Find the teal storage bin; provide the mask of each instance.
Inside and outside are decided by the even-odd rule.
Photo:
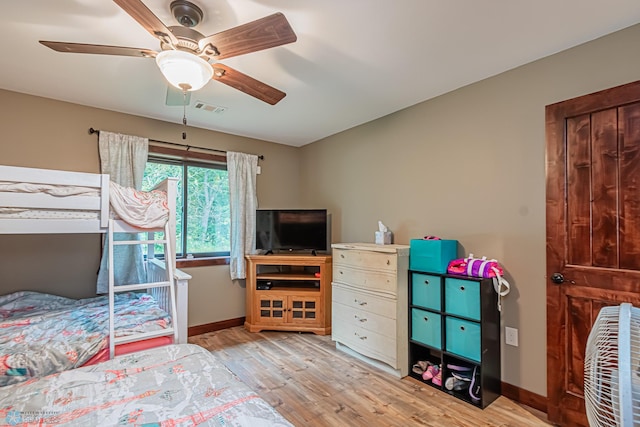
[[[441,309],[441,276],[437,276],[414,272],[411,277],[412,289],[412,304],[433,310],[440,311]]]
[[[480,320],[481,309],[480,292],[480,281],[469,280],[447,277],[445,279],[445,310],[447,314],[453,314],[458,316],[465,317],[475,320]]]
[[[445,321],[446,341],[446,351],[450,352],[474,361],[480,362],[481,358],[481,331],[480,324],[452,317],[446,317]]]
[[[458,240],[435,240],[413,239],[410,242],[410,269],[425,272],[441,273],[446,273],[449,262],[457,258]]]
[[[437,349],[442,349],[442,324],[441,315],[436,313],[414,308],[412,311],[412,334],[411,338],[414,340]]]

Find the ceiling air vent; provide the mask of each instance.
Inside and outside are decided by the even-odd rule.
[[[201,101],[197,101],[194,106],[197,109],[218,114],[223,114],[227,109],[227,107],[220,106],[216,106],[209,104],[207,104]]]

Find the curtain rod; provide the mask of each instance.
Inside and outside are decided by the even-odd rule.
[[[196,149],[201,150],[211,151],[226,154],[227,151],[216,149],[211,148],[194,146],[183,144],[171,142],[150,139],[148,141],[162,144],[166,144],[186,148],[187,151],[192,148]],[[91,127],[89,130],[89,134],[93,134],[95,133],[99,135],[100,131],[95,129]],[[264,160],[264,155],[258,155],[259,160]]]

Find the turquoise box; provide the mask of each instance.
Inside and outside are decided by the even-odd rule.
[[[417,273],[413,272],[411,277],[412,287],[412,304],[436,311],[441,311],[441,297],[442,293],[441,276],[430,275],[422,273]]]
[[[409,262],[411,270],[435,273],[446,273],[449,262],[457,258],[458,240],[435,240],[413,239],[410,242],[410,255]]]
[[[451,314],[462,317],[466,317],[475,320],[480,320],[481,311],[480,290],[480,282],[475,280],[469,280],[447,277],[445,279],[445,310],[447,314]]]
[[[481,329],[479,323],[467,321],[462,319],[447,316],[445,320],[446,340],[446,351],[475,361],[480,362],[481,352]]]
[[[442,349],[442,322],[441,315],[436,313],[415,308],[412,308],[412,332],[411,339],[435,348],[438,349]]]

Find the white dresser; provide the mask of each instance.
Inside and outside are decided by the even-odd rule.
[[[409,245],[381,245],[366,243],[333,243],[332,321],[332,337],[338,348],[399,377],[408,375],[408,267]]]

